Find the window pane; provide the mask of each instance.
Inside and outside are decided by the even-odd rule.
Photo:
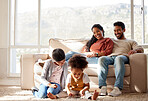
[[[34,53],[32,54],[37,53],[37,49],[29,49],[31,48],[24,49],[20,48],[14,49],[14,48],[10,50],[10,73],[20,73],[20,56],[23,54],[29,54]]]
[[[146,0],[145,1],[145,43],[148,44],[148,1]]]
[[[49,48],[42,48],[40,51],[40,53],[50,54],[49,53]]]
[[[92,35],[91,28],[93,24],[100,23],[104,28],[106,37],[114,37],[113,28],[113,23],[117,21],[123,21],[125,24],[127,29],[126,30],[126,37],[130,38],[131,32],[130,21],[131,23],[130,14],[130,0],[114,0],[114,3],[110,0],[84,0],[42,0],[41,3],[41,44],[44,45],[48,45],[48,40],[51,38],[73,39],[82,38],[90,38]]]
[[[15,21],[16,19],[15,24],[15,44],[18,45],[36,45],[38,41],[38,0],[15,0],[17,1],[16,4],[16,16]]]
[[[142,20],[141,7],[141,0],[134,0],[134,39],[139,43],[137,44],[142,44]]]
[[[145,48],[144,51],[144,53],[148,54],[148,48]]]

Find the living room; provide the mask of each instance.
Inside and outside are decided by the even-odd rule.
[[[50,0],[0,0],[0,53],[1,51],[0,60],[0,100],[21,100],[22,97],[24,101],[25,100],[40,100],[34,98],[30,90],[26,89],[21,89],[23,86],[23,82],[28,83],[29,84],[24,86],[33,86],[27,82],[33,82],[31,81],[22,81],[24,80],[32,78],[33,76],[29,78],[27,75],[30,69],[23,69],[26,68],[31,68],[28,66],[26,67],[21,63],[28,64],[31,62],[30,60],[35,58],[29,58],[37,54],[47,54],[51,53],[49,45],[49,39],[61,39],[62,43],[68,46],[70,44],[62,40],[75,39],[83,40],[88,39],[93,35],[91,28],[94,24],[98,23],[102,25],[105,31],[105,37],[115,38],[114,31],[113,23],[117,21],[121,21],[125,23],[126,29],[125,34],[126,38],[130,39],[134,39],[140,45],[144,48],[144,54],[148,56],[148,24],[147,26],[148,18],[148,0],[86,0]],[[133,97],[134,100],[146,100],[148,97],[148,93],[126,93],[122,95],[124,96],[114,98],[101,96],[100,99],[105,100],[129,100],[124,97],[130,98],[129,99]],[[147,76],[143,80],[148,88],[147,78],[148,78],[147,72],[148,65],[147,67],[148,60],[145,59],[147,68],[143,69],[143,71],[138,68],[139,72],[143,72],[143,75]],[[73,41],[77,43],[68,49],[75,49],[75,50],[84,44],[77,42]],[[24,59],[23,55],[28,57],[24,58],[31,59],[25,62],[20,59]],[[51,40],[54,41],[54,47],[60,46],[60,43],[55,44],[55,40]],[[46,56],[44,57],[40,56],[43,60],[49,58]],[[32,61],[34,62],[38,61],[39,57]],[[33,73],[33,63],[32,65],[31,73]],[[13,91],[9,93],[5,91],[9,91],[9,89]],[[26,77],[22,76],[22,73]],[[139,59],[140,62],[140,56]]]

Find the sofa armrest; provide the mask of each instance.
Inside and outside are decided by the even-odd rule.
[[[38,60],[38,59],[42,59],[45,60],[49,58],[49,55],[47,54],[25,54],[21,55],[20,61],[21,73],[21,89],[29,89],[34,86],[34,81],[33,70],[35,62],[39,61]]]
[[[129,57],[131,69],[131,79],[130,77],[131,81],[130,88],[131,88],[131,92],[147,92],[147,58],[146,54],[142,53],[136,53],[138,54],[134,54]]]

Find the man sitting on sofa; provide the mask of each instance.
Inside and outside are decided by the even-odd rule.
[[[123,80],[125,72],[125,65],[123,64],[127,64],[129,63],[129,59],[128,56],[133,54],[136,53],[143,53],[144,51],[142,47],[138,45],[136,41],[132,40],[126,39],[124,35],[125,30],[125,26],[123,22],[121,22],[119,21],[114,23],[114,33],[117,39],[113,39],[114,45],[114,47],[112,52],[113,53],[108,56],[104,56],[100,57],[98,61],[99,66],[98,71],[99,84],[99,88],[101,88],[100,95],[106,95],[107,93],[107,87],[106,80],[108,72],[108,65],[112,65],[113,64],[115,68],[115,74],[116,80],[114,85],[114,89],[109,93],[107,94],[110,96],[118,96],[123,93],[121,91],[123,88]]]

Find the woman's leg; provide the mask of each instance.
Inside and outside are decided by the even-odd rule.
[[[87,56],[86,60],[88,61],[88,64],[98,64],[98,59],[100,58],[96,57],[94,57],[88,58]]]
[[[36,90],[33,94],[34,96],[38,98],[46,98],[47,96],[47,91],[48,87],[42,84],[41,84],[39,88],[39,89],[38,93]]]
[[[69,51],[69,52],[65,54],[66,59],[64,59],[68,62],[69,59],[75,54],[82,54],[77,52],[71,51]]]

